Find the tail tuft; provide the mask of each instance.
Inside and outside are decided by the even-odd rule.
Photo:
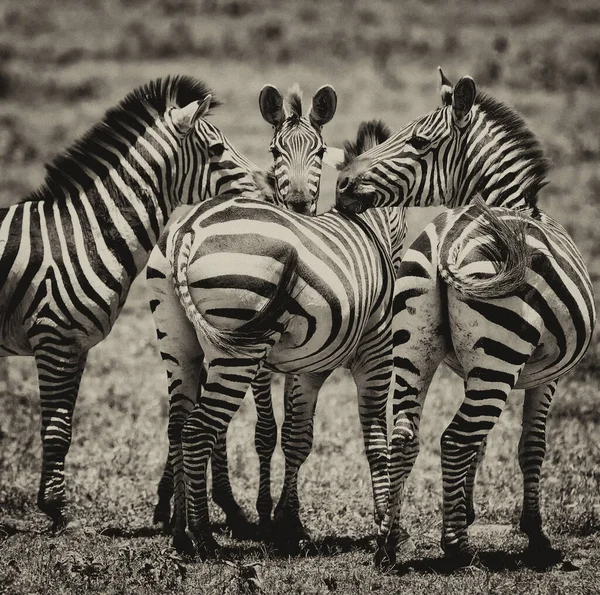
[[[453,287],[465,296],[477,299],[496,299],[513,295],[524,286],[531,258],[531,251],[527,243],[527,218],[517,211],[489,207],[479,198],[468,210],[455,221],[446,233],[442,242],[438,267],[439,273],[444,282]]]

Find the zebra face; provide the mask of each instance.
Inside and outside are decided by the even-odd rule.
[[[331,120],[336,111],[337,99],[334,89],[330,86],[321,87],[313,97],[311,110],[307,117],[302,115],[302,106],[301,93],[297,85],[290,91],[285,101],[279,91],[271,85],[266,85],[260,93],[259,104],[263,118],[274,127],[274,135],[270,148],[274,160],[273,169],[277,203],[296,212],[306,214],[316,214],[317,202],[319,196],[322,162],[326,147],[321,134],[322,127]]]
[[[372,207],[397,206],[432,206],[446,204],[448,196],[452,196],[459,183],[458,179],[465,154],[476,90],[472,79],[465,77],[450,91],[443,87],[442,92],[444,106],[414,121],[384,142],[361,155],[344,167],[338,176],[336,191],[336,206],[344,210],[357,213]]]

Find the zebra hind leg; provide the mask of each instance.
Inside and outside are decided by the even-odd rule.
[[[248,539],[254,536],[254,529],[243,510],[234,498],[229,476],[226,439],[228,433],[224,432],[218,438],[211,456],[212,480],[212,500],[222,509],[226,516],[226,523],[231,531],[233,536],[240,539]]]
[[[479,450],[477,455],[473,460],[469,468],[465,481],[466,503],[466,513],[467,525],[471,525],[474,523],[476,516],[473,499],[475,482],[478,469],[485,455],[487,442],[487,439],[484,439]]]
[[[64,471],[65,459],[71,443],[72,431],[72,418],[82,376],[87,358],[87,354],[75,354],[61,345],[52,344],[46,351],[41,347],[36,350],[35,356],[39,382],[41,406],[41,437],[43,449],[42,473],[38,497],[38,507],[52,519],[52,530],[55,534],[65,529],[71,520],[67,512]]]
[[[218,551],[219,545],[213,537],[209,521],[209,514],[207,496],[207,465],[219,437],[225,434],[230,421],[242,402],[247,389],[258,371],[261,359],[253,356],[243,357],[233,357],[220,353],[218,357],[207,358],[208,375],[206,383],[202,388],[202,393],[195,407],[185,421],[181,434],[183,449],[183,482],[185,486],[185,511],[187,515],[187,526],[195,542],[196,552],[203,558],[210,557]],[[181,543],[174,539],[174,546],[178,549]]]
[[[155,506],[153,517],[153,524],[161,524],[165,534],[170,534],[172,525],[174,521],[171,517],[171,501],[174,491],[174,481],[172,465],[169,460],[167,460],[160,480],[157,488],[158,502]]]
[[[554,381],[546,385],[526,390],[524,399],[522,431],[519,443],[519,463],[523,476],[524,483],[523,506],[520,521],[520,529],[527,535],[529,542],[528,548],[525,553],[525,559],[535,567],[549,567],[562,559],[561,552],[552,548],[550,540],[543,531],[540,507],[540,481],[541,469],[546,452],[546,421],[552,398],[558,384]]]

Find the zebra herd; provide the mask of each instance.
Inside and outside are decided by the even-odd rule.
[[[248,524],[244,513],[233,497],[227,468],[226,431],[250,386],[257,405],[256,447],[261,467],[257,506],[261,528],[275,524],[292,543],[308,538],[299,517],[298,472],[311,450],[316,400],[321,386],[335,367],[348,366],[356,382],[360,419],[372,483],[377,539],[376,564],[388,564],[415,547],[400,521],[403,487],[418,454],[421,411],[434,372],[443,360],[464,379],[465,398],[441,439],[443,505],[442,549],[453,564],[469,564],[477,553],[468,539],[468,525],[474,520],[473,487],[487,437],[513,388],[525,388],[519,460],[525,486],[520,527],[529,538],[529,554],[541,559],[554,554],[540,515],[540,472],[546,448],[545,422],[558,379],[579,361],[589,346],[596,317],[592,284],[580,254],[564,229],[541,211],[536,200],[549,168],[537,139],[514,110],[478,91],[470,76],[453,86],[440,71],[442,106],[393,134],[380,122],[363,123],[343,152],[325,147],[321,128],[334,117],[338,98],[330,85],[317,90],[307,117],[297,88],[284,97],[272,86],[263,87],[258,101],[263,118],[273,127],[273,169],[266,173],[239,153],[206,116],[219,105],[206,85],[188,77],[167,77],[137,88],[112,110],[86,136],[49,166],[43,188],[0,214],[0,355],[34,355],[38,372],[42,418],[43,463],[38,502],[57,532],[69,524],[63,468],[70,443],[73,411],[88,351],[109,333],[127,297],[132,282],[144,266],[159,350],[167,374],[169,401],[169,451],[153,519],[171,528],[177,550],[207,558],[219,549],[211,532],[207,501],[207,466],[212,460],[212,494],[235,532]],[[277,438],[270,389],[272,371],[286,373],[285,418],[280,439],[285,457],[284,487],[272,520],[270,465]],[[448,206],[416,239],[402,258],[407,206]],[[337,163],[336,209],[316,216],[323,159]],[[196,205],[164,231],[167,221],[178,204]],[[393,386],[393,429],[388,437],[385,406]]]

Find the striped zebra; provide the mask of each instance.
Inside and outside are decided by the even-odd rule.
[[[392,369],[391,348],[391,314],[394,271],[392,258],[398,253],[405,231],[404,220],[398,209],[385,209],[358,216],[350,216],[333,211],[314,217],[303,216],[251,198],[215,199],[195,209],[169,229],[153,253],[168,260],[168,283],[153,284],[150,289],[169,311],[162,330],[174,339],[164,360],[170,383],[169,442],[175,480],[173,543],[178,550],[209,556],[218,546],[211,533],[207,502],[206,465],[261,365],[286,374],[299,374],[287,407],[281,442],[286,460],[285,483],[275,516],[284,529],[302,536],[297,489],[297,472],[311,450],[314,408],[318,391],[331,371],[342,365],[350,367],[358,388],[359,412],[371,474],[376,516],[382,519],[388,495],[386,403]],[[362,127],[357,145],[377,142],[377,127]],[[186,525],[195,541],[189,541]],[[371,134],[373,141],[360,138]]]
[[[51,518],[55,531],[67,524],[64,466],[71,439],[72,417],[88,350],[108,335],[127,297],[132,281],[144,266],[175,205],[201,201],[212,195],[253,189],[263,174],[231,146],[224,135],[204,117],[219,103],[205,84],[189,77],[177,76],[155,80],[131,92],[79,141],[55,159],[48,169],[44,185],[22,202],[0,212],[0,356],[34,355],[38,372],[41,406],[43,462],[38,505]]]
[[[274,200],[269,198],[270,188],[264,198],[269,201],[299,213],[315,214],[319,193],[323,157],[327,148],[322,136],[322,129],[335,115],[338,100],[335,91],[330,85],[322,86],[312,98],[311,109],[307,115],[303,115],[301,92],[297,84],[290,90],[285,99],[273,85],[265,85],[259,94],[259,105],[262,116],[273,128],[273,137],[270,146],[274,164],[269,174],[269,182],[274,188]],[[266,527],[270,521],[272,506],[270,483],[271,459],[277,442],[277,428],[271,401],[272,372],[262,368],[253,381],[252,386],[257,412],[255,442],[260,464],[260,477],[257,504],[261,526]],[[150,303],[156,327],[160,353],[164,363],[169,370],[170,355],[175,349],[170,343],[175,336],[170,333],[172,312],[170,303],[162,297],[171,290],[168,261],[164,254],[166,235],[152,254],[147,269],[147,281],[153,297]],[[211,460],[213,478],[212,499],[225,511],[227,524],[237,536],[244,536],[251,532],[251,527],[243,511],[234,498],[229,478],[225,434],[215,446]],[[173,495],[173,472],[168,462],[158,486],[158,502],[155,507],[153,521],[162,524],[167,532],[171,522],[170,502]],[[292,389],[292,377],[287,377],[285,391],[287,395]],[[169,381],[169,393],[178,388]]]
[[[415,121],[387,141],[348,165],[338,177],[337,204],[357,213],[369,207],[444,205],[450,207],[468,206],[438,216],[414,242],[401,263],[394,299],[394,426],[390,449],[390,498],[380,533],[376,561],[394,560],[397,544],[406,554],[413,546],[398,520],[404,484],[418,454],[421,411],[433,374],[443,359],[465,380],[465,399],[441,438],[444,504],[442,546],[447,556],[458,564],[471,562],[476,551],[468,541],[467,527],[474,520],[473,487],[478,463],[484,454],[486,436],[499,417],[511,388],[524,388],[523,427],[519,445],[519,462],[525,482],[520,528],[530,539],[527,554],[536,564],[557,558],[543,529],[539,501],[540,472],[546,449],[545,423],[558,380],[582,358],[589,345],[596,316],[591,281],[580,254],[564,229],[537,208],[537,194],[545,182],[547,163],[537,140],[514,110],[477,91],[472,78],[464,77],[453,87],[442,74],[442,107]],[[479,194],[484,204],[470,205]]]

